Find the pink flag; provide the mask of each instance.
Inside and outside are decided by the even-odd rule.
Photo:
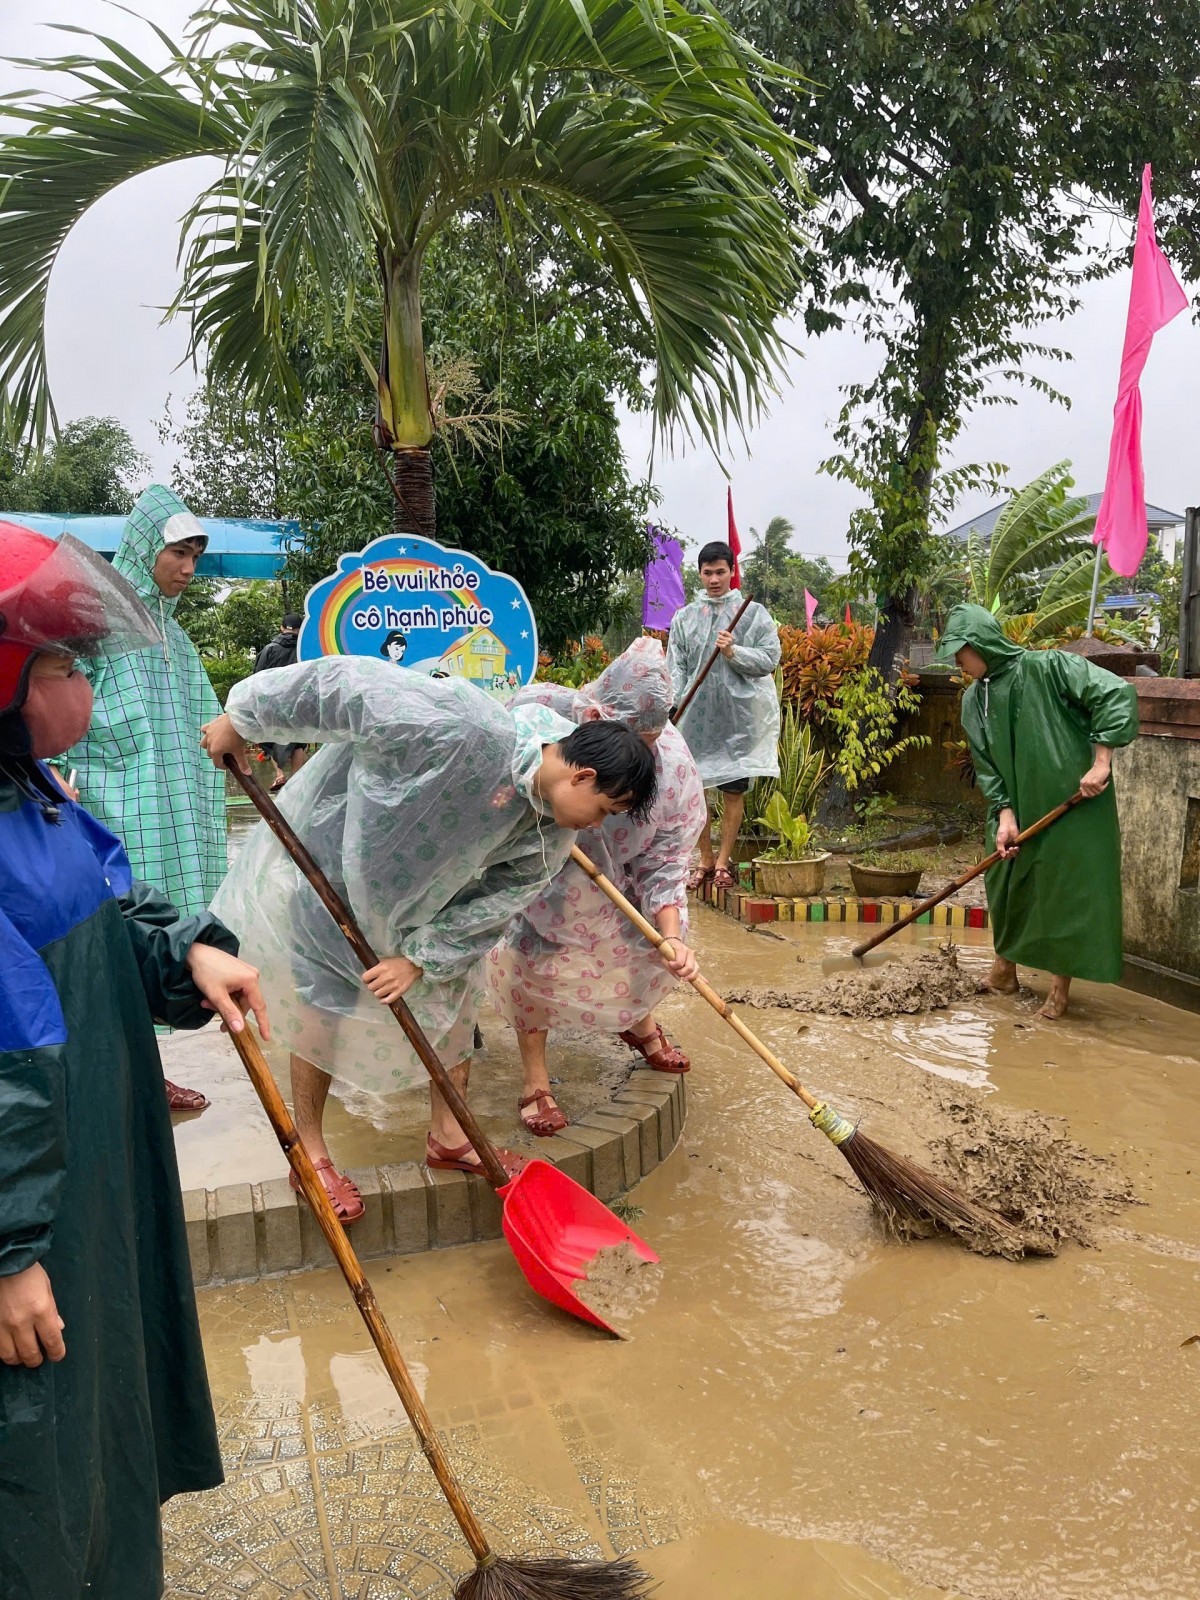
[[[1151,167],[1147,163],[1143,173],[1141,201],[1133,257],[1131,290],[1106,482],[1092,542],[1105,547],[1112,571],[1123,576],[1132,576],[1140,565],[1148,540],[1141,442],[1142,407],[1139,383],[1155,333],[1186,308],[1189,301],[1156,241],[1151,188]]]
[[[731,588],[740,590],[740,564],[741,544],[734,516],[732,497],[732,489],[730,484],[727,490],[727,541],[733,554],[733,574],[731,582]]]
[[[818,601],[806,588],[804,591],[807,625],[808,630],[811,631],[813,621],[818,605]]]

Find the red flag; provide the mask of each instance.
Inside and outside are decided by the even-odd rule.
[[[740,589],[740,570],[739,559],[741,552],[741,544],[735,521],[732,497],[732,489],[730,485],[727,490],[727,521],[728,525],[727,540],[733,554],[733,574],[730,588]]]
[[[852,626],[851,610],[848,601],[845,607],[845,625],[848,627]]]

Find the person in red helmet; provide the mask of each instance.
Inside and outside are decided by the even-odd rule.
[[[163,1583],[159,1506],[170,1495],[218,1485],[222,1470],[192,1291],[179,1181],[153,1021],[195,1028],[219,1012],[228,1027],[239,1030],[250,1007],[268,1031],[256,971],[238,958],[236,939],[208,913],[184,919],[156,889],[134,881],[121,842],[56,785],[44,762],[80,739],[90,721],[91,687],[76,661],[153,645],[158,629],[131,589],[85,546],[0,523],[0,1596],[12,1600],[159,1600]]]

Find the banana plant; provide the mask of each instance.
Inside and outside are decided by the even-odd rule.
[[[194,13],[186,49],[155,28],[167,64],[156,68],[116,40],[89,32],[83,53],[33,64],[74,82],[74,93],[7,97],[0,110],[12,130],[0,143],[0,401],[7,434],[43,442],[56,423],[45,358],[46,294],[57,255],[78,219],[109,191],[151,169],[199,156],[217,157],[220,171],[200,189],[183,222],[180,283],[171,312],[189,319],[192,353],[258,404],[294,405],[302,388],[291,329],[319,310],[328,335],[353,316],[355,274],[363,261],[377,277],[382,309],[374,347],[360,350],[379,447],[391,469],[399,530],[432,534],[435,520],[430,444],[438,422],[427,373],[422,321],[422,273],[431,243],[454,217],[487,211],[511,239],[532,232],[553,248],[570,248],[597,262],[653,341],[655,425],[699,436],[713,446],[754,420],[774,385],[785,348],[776,324],[798,295],[799,214],[806,199],[795,143],[770,114],[781,90],[796,82],[739,38],[711,5],[656,0],[209,0]]]

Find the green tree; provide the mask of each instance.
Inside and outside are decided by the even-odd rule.
[[[871,659],[894,678],[907,649],[920,585],[931,559],[927,534],[964,488],[994,484],[1003,470],[994,464],[946,466],[967,416],[975,406],[1014,402],[1021,385],[1055,395],[1038,370],[1061,353],[1036,339],[1035,330],[1075,309],[1081,281],[1127,258],[1089,226],[1089,207],[1108,205],[1132,217],[1143,162],[1153,160],[1165,217],[1180,216],[1172,237],[1190,265],[1200,252],[1194,217],[1200,110],[1195,91],[1200,41],[1194,6],[1167,0],[971,0],[945,7],[904,0],[884,6],[842,0],[729,0],[724,8],[764,48],[820,86],[780,105],[781,121],[816,150],[807,175],[822,204],[807,257],[806,326],[814,335],[852,324],[880,349],[880,367],[871,380],[847,386],[828,471],[854,485],[868,502],[850,525],[852,575],[883,612]]]
[[[136,485],[148,472],[148,461],[138,452],[128,432],[113,418],[84,417],[66,424],[44,455],[18,451],[10,446],[0,452],[0,503],[4,509],[15,512],[58,514],[124,515],[131,508],[137,493]]]
[[[621,576],[641,573],[647,554],[645,511],[648,486],[631,484],[621,450],[614,395],[638,410],[649,402],[641,377],[649,348],[621,313],[620,301],[576,254],[537,252],[526,272],[517,274],[495,224],[455,224],[429,254],[424,293],[425,339],[446,419],[433,448],[438,459],[440,538],[517,577],[531,597],[544,645],[555,651],[569,638],[605,627],[618,605]],[[166,426],[163,437],[180,452],[172,484],[198,511],[297,519],[305,534],[287,562],[288,584],[296,596],[332,570],[342,552],[361,548],[390,529],[394,502],[371,453],[371,427],[352,329],[329,346],[300,329],[296,343],[306,344],[303,411],[281,419],[240,406],[239,396],[213,380],[194,399],[183,427]],[[370,281],[358,288],[359,315],[368,325],[374,313]]]
[[[77,82],[80,93],[10,101],[2,111],[23,126],[0,146],[6,202],[0,221],[0,369],[9,431],[44,437],[53,420],[43,348],[46,287],[58,250],[80,214],[136,173],[195,155],[219,156],[223,172],[199,194],[185,222],[178,310],[190,318],[193,346],[214,378],[237,386],[254,405],[295,406],[303,395],[303,352],[289,341],[289,329],[322,321],[326,340],[354,318],[355,261],[372,263],[381,314],[359,357],[370,374],[377,408],[375,438],[392,463],[400,531],[435,532],[430,444],[442,420],[425,353],[421,271],[431,246],[455,218],[491,209],[508,231],[518,220],[591,256],[653,342],[657,422],[694,428],[710,442],[757,414],[783,350],[774,325],[797,293],[796,235],[784,197],[800,198],[793,143],[766,108],[782,79],[713,13],[670,0],[522,0],[212,0],[197,12],[191,54],[174,49],[163,72],[95,35],[91,54],[42,65]]]
[[[791,550],[789,541],[795,530],[793,524],[786,518],[778,516],[771,519],[762,534],[751,528],[757,542],[749,558],[743,564],[743,587],[770,610],[777,621],[787,625],[803,625],[807,619],[805,595],[807,589],[819,602],[839,577],[826,557],[804,557]]]

